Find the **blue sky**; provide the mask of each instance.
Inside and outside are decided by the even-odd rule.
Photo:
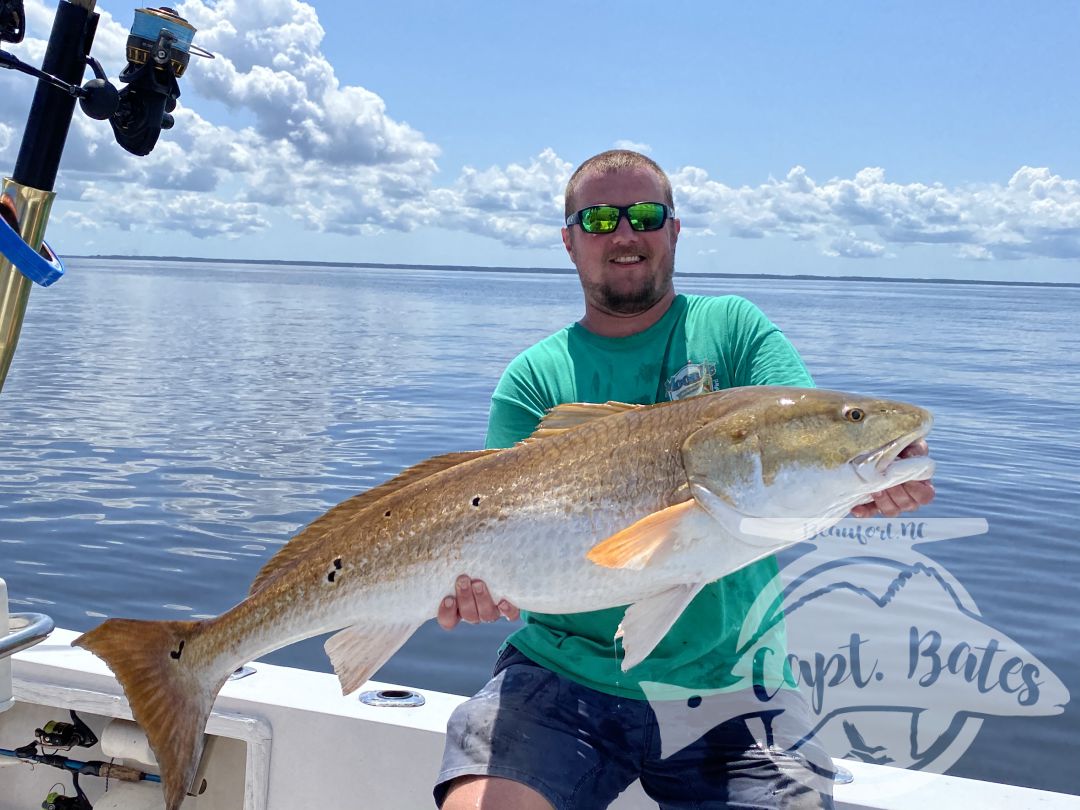
[[[562,187],[572,166],[594,153],[621,143],[638,144],[671,173],[684,226],[676,264],[681,271],[770,272],[1080,281],[1080,102],[1078,98],[1080,7],[1074,3],[623,3],[603,9],[566,4],[418,2],[406,5],[284,0],[189,0],[178,8],[201,29],[195,41],[219,54],[214,62],[192,59],[177,126],[149,159],[126,158],[112,142],[107,126],[83,120],[73,127],[49,238],[61,252],[169,254],[225,257],[568,267],[558,239]],[[13,164],[32,83],[5,71],[0,82],[0,166]],[[95,53],[115,77],[133,7],[106,0]],[[51,13],[36,0],[27,0],[31,41],[12,49],[25,60],[39,59]]]

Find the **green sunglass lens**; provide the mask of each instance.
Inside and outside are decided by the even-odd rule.
[[[659,203],[638,203],[621,210],[618,206],[600,205],[589,207],[581,210],[578,215],[578,219],[584,231],[591,234],[605,234],[613,232],[617,229],[621,213],[625,210],[631,228],[637,231],[652,231],[661,228],[666,218],[666,207]]]
[[[609,233],[616,229],[619,217],[619,210],[611,206],[596,206],[591,208],[584,209],[581,213],[581,223],[584,230],[589,233]]]
[[[661,205],[653,203],[645,203],[634,205],[629,207],[628,213],[631,225],[635,230],[646,231],[655,230],[661,227],[664,219],[664,210]]]

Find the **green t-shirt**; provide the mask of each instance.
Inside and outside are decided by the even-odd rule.
[[[492,397],[487,439],[488,448],[507,447],[529,436],[547,410],[561,403],[618,401],[645,405],[731,387],[751,385],[814,386],[802,359],[780,330],[753,304],[739,296],[711,297],[678,295],[663,318],[643,332],[622,338],[601,337],[575,323],[538,343],[515,358],[506,369]],[[777,573],[776,559],[769,557],[704,587],[648,658],[625,674],[620,669],[621,650],[613,639],[626,607],[584,613],[557,615],[523,612],[524,625],[508,641],[533,660],[584,685],[614,695],[643,699],[640,681],[649,681],[696,689],[719,689],[732,685],[740,627],[756,595]]]

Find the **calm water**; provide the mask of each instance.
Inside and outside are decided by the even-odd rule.
[[[217,614],[241,598],[256,570],[291,534],[331,505],[432,454],[482,446],[490,389],[514,353],[580,315],[579,290],[574,276],[124,262],[76,261],[61,284],[33,292],[18,353],[0,400],[0,567],[16,608],[49,612],[61,626],[88,630],[104,616],[197,617]],[[1016,641],[1059,676],[1074,697],[1063,715],[1043,717],[990,717],[953,773],[1080,794],[1075,766],[1080,728],[1080,562],[1077,377],[1080,372],[1080,290],[956,285],[758,281],[680,278],[681,292],[739,293],[758,303],[796,342],[820,386],[900,397],[931,408],[937,419],[931,442],[938,464],[938,499],[923,515],[987,518],[990,534],[924,547],[969,591],[985,622]],[[506,623],[445,633],[429,622],[379,674],[379,678],[466,694],[483,683]],[[328,670],[319,639],[277,652],[270,661]]]

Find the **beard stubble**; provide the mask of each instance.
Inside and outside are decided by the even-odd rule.
[[[593,300],[605,311],[619,315],[635,315],[647,311],[659,301],[671,286],[673,275],[673,256],[671,262],[658,273],[647,278],[634,290],[619,290],[610,284],[603,282],[590,285]]]

